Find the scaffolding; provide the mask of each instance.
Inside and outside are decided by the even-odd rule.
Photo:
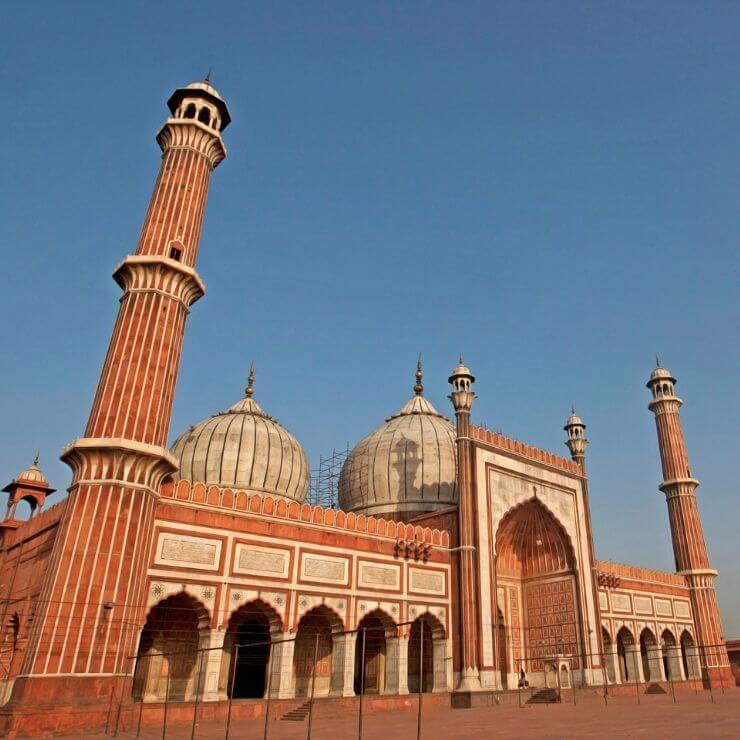
[[[350,450],[348,443],[346,448],[340,450],[334,449],[331,454],[327,456],[321,455],[318,470],[311,471],[311,476],[307,501],[313,505],[318,505],[324,508],[338,508],[338,486],[341,470]]]

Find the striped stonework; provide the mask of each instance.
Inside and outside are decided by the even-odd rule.
[[[140,626],[144,622],[146,565],[150,555],[156,503],[163,479],[177,470],[176,460],[165,450],[180,359],[185,322],[190,306],[204,294],[203,284],[194,270],[211,172],[226,155],[218,128],[182,116],[182,110],[175,108],[156,138],[163,151],[162,163],[135,254],[126,258],[113,275],[124,292],[84,437],[67,446],[62,457],[74,471],[68,499],[51,556],[20,678],[26,682],[21,693],[28,697],[42,694],[62,700],[107,695],[105,677],[129,673]],[[66,679],[52,685],[46,677],[56,676]]]
[[[703,653],[703,662],[706,667],[704,678],[711,682],[730,681],[731,675],[714,583],[717,572],[711,569],[695,492],[700,482],[692,477],[679,412],[683,401],[675,395],[676,379],[664,368],[657,366],[646,386],[652,391],[652,399],[648,406],[655,416],[663,476],[660,488],[666,495],[676,567],[679,574],[685,577],[689,590],[697,641]]]

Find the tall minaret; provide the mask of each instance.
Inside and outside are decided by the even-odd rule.
[[[156,501],[162,479],[178,467],[166,448],[186,318],[191,305],[205,293],[195,265],[211,173],[227,154],[220,134],[231,120],[226,104],[207,79],[176,90],[167,102],[171,113],[156,137],[164,156],[134,256],[127,256],[113,273],[123,295],[84,436],[63,449],[62,458],[72,469],[72,481],[64,515],[59,527],[21,673],[12,696],[21,701],[43,696],[44,701],[86,700],[111,695],[111,680],[131,672],[138,631],[143,623],[143,588]]]
[[[594,668],[602,667],[603,643],[598,595],[598,571],[596,562],[588,482],[586,475],[586,449],[589,442],[585,435],[586,425],[576,413],[574,405],[563,428],[567,436],[565,443],[571,454],[571,459],[579,465],[583,479],[582,485],[584,509],[588,533],[588,544],[591,563],[591,586],[595,608],[595,634],[591,633],[592,654],[587,657],[587,661]]]
[[[475,493],[472,480],[474,457],[474,451],[470,436],[470,413],[476,396],[472,389],[475,378],[461,358],[447,381],[453,386],[449,397],[455,409],[457,432],[457,474],[458,496],[459,560],[460,615],[461,619],[460,652],[460,682],[457,689],[461,691],[473,691],[481,689],[478,655],[479,650],[478,621],[479,610],[478,597],[478,575],[479,571],[474,497]]]
[[[666,494],[676,567],[679,574],[685,576],[689,587],[696,637],[706,665],[705,678],[719,683],[721,674],[725,683],[731,679],[728,656],[724,642],[724,636],[714,583],[717,573],[710,565],[695,493],[699,483],[691,473],[679,412],[682,400],[674,394],[676,379],[658,362],[646,386],[653,392],[649,408],[655,415],[664,482],[659,487]]]

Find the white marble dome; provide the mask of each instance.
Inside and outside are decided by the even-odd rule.
[[[400,519],[448,507],[457,503],[456,477],[456,438],[454,426],[424,397],[419,366],[413,396],[402,408],[357,444],[349,454],[341,470],[338,492],[339,504],[341,510]]]
[[[266,494],[303,503],[308,490],[310,470],[306,454],[297,439],[274,419],[265,413],[252,397],[254,376],[250,373],[250,381],[245,397],[228,409],[192,426],[177,438],[170,450],[180,465],[175,478]]]

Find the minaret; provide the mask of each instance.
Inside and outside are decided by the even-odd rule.
[[[704,677],[712,682],[731,681],[731,675],[714,583],[717,573],[710,565],[695,493],[699,483],[691,473],[679,412],[683,401],[674,394],[676,379],[658,361],[647,384],[653,395],[648,407],[655,415],[663,477],[660,489],[666,494],[676,567],[679,574],[685,577],[689,587],[696,637],[705,664]]]
[[[457,432],[457,465],[459,552],[459,573],[461,630],[460,641],[460,681],[457,691],[472,691],[481,690],[478,656],[479,651],[478,618],[479,613],[478,594],[478,576],[479,570],[473,481],[474,450],[470,437],[470,413],[476,395],[471,388],[476,379],[460,358],[448,381],[452,386],[452,392],[449,397],[455,409]]]
[[[591,565],[591,586],[595,609],[595,633],[591,641],[596,647],[595,654],[587,657],[593,668],[600,668],[603,664],[603,644],[598,593],[598,571],[596,562],[588,482],[586,475],[586,448],[589,442],[585,435],[586,425],[577,414],[573,405],[570,415],[563,428],[567,436],[565,443],[571,454],[571,459],[579,465],[583,478],[583,501],[588,532],[588,542]]]
[[[138,632],[144,620],[142,591],[151,541],[155,505],[162,480],[178,468],[166,448],[186,318],[191,305],[205,293],[195,267],[210,175],[227,154],[220,134],[231,120],[226,104],[207,79],[176,90],[167,102],[171,113],[156,137],[164,155],[135,253],[125,258],[112,274],[123,294],[84,436],[63,449],[62,458],[72,469],[72,481],[41,595],[21,674],[14,687],[13,700],[24,702],[41,696],[45,702],[109,700],[114,680],[131,673]]]

